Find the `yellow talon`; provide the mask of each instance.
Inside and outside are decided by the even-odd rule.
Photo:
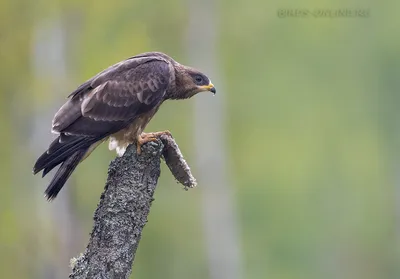
[[[136,141],[137,147],[137,154],[141,154],[141,146],[147,142],[156,141],[159,136],[164,135],[172,136],[170,132],[171,131],[165,130],[167,131],[162,131],[151,133],[143,133],[137,137]]]

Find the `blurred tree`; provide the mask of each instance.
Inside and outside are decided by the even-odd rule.
[[[37,210],[38,228],[42,233],[38,235],[38,248],[41,247],[36,260],[36,265],[43,268],[39,270],[38,278],[66,278],[70,272],[70,268],[67,264],[73,253],[76,236],[79,231],[79,225],[76,221],[75,214],[72,207],[70,199],[70,187],[65,187],[62,194],[56,203],[47,203],[43,197],[43,190],[49,182],[51,175],[42,180],[38,180],[35,186],[35,190],[40,193],[36,205]],[[67,64],[66,60],[67,50],[66,22],[63,20],[66,15],[64,14],[48,20],[37,20],[34,29],[32,58],[33,66],[33,76],[35,81],[51,80],[46,90],[48,92],[57,92],[59,89],[67,86]],[[52,139],[50,132],[50,123],[61,98],[61,94],[51,95],[46,97],[47,106],[43,107],[41,98],[34,100],[32,108],[35,112],[31,120],[31,140],[32,154],[36,154],[36,158],[47,148],[48,144]],[[54,245],[48,245],[49,238],[53,240]],[[43,124],[48,122],[48,126]],[[46,228],[50,226],[52,230]],[[53,257],[56,253],[57,257]]]
[[[216,80],[217,98],[203,96],[196,98],[194,110],[194,120],[193,127],[199,183],[202,189],[203,195],[202,205],[204,230],[206,241],[210,279],[241,279],[242,263],[240,256],[240,241],[238,237],[237,218],[235,212],[235,205],[232,187],[232,181],[228,181],[225,127],[224,87],[223,80],[217,65],[219,60],[218,55],[218,9],[217,2],[213,0],[202,1],[188,0],[188,11],[189,23],[187,29],[187,53],[192,64],[208,72],[209,76]]]

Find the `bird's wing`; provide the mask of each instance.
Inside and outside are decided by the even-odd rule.
[[[32,171],[36,174],[43,169],[43,177],[56,166],[61,165],[45,192],[49,200],[55,198],[69,177],[91,147],[99,141],[127,126],[139,115],[147,112],[157,106],[162,101],[168,87],[174,76],[171,66],[168,61],[161,57],[149,55],[145,57],[133,57],[110,67],[84,83],[71,94],[68,101],[64,104],[56,114],[53,120],[52,130],[60,135],[50,145],[47,151],[38,158]]]
[[[151,57],[135,57],[121,62],[105,70],[83,84],[74,92],[70,95],[70,99],[62,106],[53,119],[52,131],[66,135],[97,136],[102,137],[114,133],[129,124],[135,117],[152,109],[162,101],[171,79],[171,75],[169,62],[161,58],[149,56]]]

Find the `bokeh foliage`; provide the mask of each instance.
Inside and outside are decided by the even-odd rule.
[[[244,273],[244,278],[308,279],[313,278],[398,278],[400,274],[400,197],[399,122],[400,84],[398,18],[399,2],[387,1],[384,7],[369,1],[307,1],[297,2],[220,0],[216,4],[219,21],[218,59],[225,88],[224,97],[227,103],[227,142],[230,176],[237,208]],[[57,237],[43,243],[51,248],[41,247],[35,243],[42,234],[53,235],[36,229],[37,203],[43,189],[32,189],[31,182],[40,183],[40,177],[31,178],[31,168],[35,158],[29,140],[29,119],[39,112],[31,107],[32,103],[41,104],[45,110],[58,98],[56,105],[81,82],[113,63],[138,53],[150,50],[164,51],[183,63],[189,61],[184,43],[187,24],[187,2],[178,0],[166,1],[21,1],[6,0],[1,3],[0,16],[0,119],[2,143],[0,147],[0,172],[2,184],[0,199],[0,272],[2,278],[38,278],[40,261],[32,260],[42,253],[49,253],[57,259]],[[207,278],[208,274],[201,215],[201,188],[186,192],[176,185],[168,171],[164,167],[150,217],[138,251],[132,278]],[[47,79],[36,80],[32,67],[32,35],[37,24],[51,24],[54,19],[60,19],[67,32],[67,64],[68,86],[61,86],[57,92],[45,91],[51,81]],[[76,241],[82,245],[71,257],[82,251],[92,223],[91,219],[105,180],[107,164],[114,155],[104,145],[82,164],[74,176],[70,191],[73,209],[82,229]],[[165,104],[147,130],[171,129],[189,162],[193,161],[192,100]],[[277,8],[355,8],[370,9],[369,18],[277,18]],[[54,224],[49,220],[48,230],[53,231]],[[51,118],[41,125],[50,125]],[[49,207],[57,207],[57,200]]]

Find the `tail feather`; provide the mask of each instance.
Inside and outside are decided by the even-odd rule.
[[[33,169],[34,174],[35,174],[43,170],[42,177],[48,174],[53,169],[59,165],[60,166],[50,183],[45,192],[45,196],[50,200],[54,199],[57,195],[72,173],[94,143],[100,139],[92,137],[67,136],[63,134],[50,144],[49,149],[38,158]]]
[[[33,170],[34,175],[42,170],[44,170],[43,176],[45,176],[48,172],[68,158],[71,155],[77,151],[88,146],[90,146],[93,140],[92,138],[72,137],[67,141],[60,141],[60,137],[57,137],[51,144],[48,150],[41,155],[37,160],[35,164]]]
[[[77,151],[65,160],[61,165],[52,179],[49,185],[45,191],[45,197],[49,200],[53,200],[57,195],[60,191],[72,173],[85,155],[87,149]],[[43,172],[48,172],[47,168]]]

